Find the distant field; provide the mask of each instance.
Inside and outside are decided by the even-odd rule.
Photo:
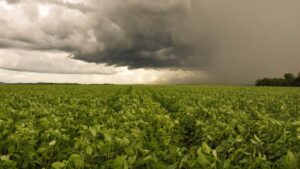
[[[300,168],[300,88],[236,87],[210,86],[128,86],[106,85],[0,85],[0,168],[26,168],[30,169],[39,168],[52,168],[56,169],[75,168],[114,168],[118,169],[137,168],[177,169],[204,168],[222,169],[241,168],[264,168],[295,169]]]

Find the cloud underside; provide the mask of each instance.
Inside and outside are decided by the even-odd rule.
[[[156,84],[175,84],[198,83],[201,79],[204,84],[207,77],[206,72],[194,71],[185,71],[179,70],[175,71],[167,70],[152,70],[138,69],[122,71],[110,75],[102,74],[62,74],[42,73],[18,71],[14,71],[10,70],[0,69],[0,79],[8,83],[34,83],[43,82],[50,83],[54,82],[61,83],[72,83],[95,84]]]
[[[90,74],[111,75],[125,70],[125,68],[117,68],[112,66],[108,66],[103,64],[87,63],[83,61],[71,59],[68,55],[68,53],[55,51],[46,51],[48,52],[22,50],[10,49],[0,49],[0,68],[17,72],[27,72],[59,74]]]
[[[261,0],[246,1],[230,0],[225,2],[198,0],[94,0],[71,0],[67,1],[57,0],[23,0],[1,0],[0,5],[0,47],[2,51],[0,55],[0,67],[11,70],[46,73],[95,74],[112,75],[124,71],[124,67],[131,69],[186,71],[205,72],[210,75],[210,81],[233,83],[249,83],[263,76],[277,76],[285,72],[298,71],[300,61],[298,44],[300,44],[300,24],[298,20],[300,2],[296,0],[283,1],[279,0],[259,1]],[[195,79],[192,75],[190,79]]]

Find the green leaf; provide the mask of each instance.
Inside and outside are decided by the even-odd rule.
[[[37,152],[39,153],[43,153],[48,149],[41,147],[39,148],[38,148]]]
[[[246,158],[243,158],[243,159],[239,161],[239,163],[244,164],[250,161]]]
[[[113,168],[116,169],[123,169],[128,168],[128,166],[126,162],[126,156],[116,156],[118,157],[114,160],[113,164]]]
[[[260,138],[258,138],[254,133],[254,137],[257,142],[261,143],[262,141],[261,142]]]
[[[51,164],[51,166],[55,169],[60,169],[65,167],[65,164],[61,162],[58,161]]]
[[[205,142],[201,144],[203,145],[201,146],[202,150],[205,154],[210,154],[211,150],[211,149]]]
[[[218,159],[217,152],[215,149],[211,151],[213,152],[212,153],[215,159]]]
[[[200,151],[198,153],[198,161],[201,166],[205,166],[209,164],[209,162],[204,154]]]
[[[231,161],[230,160],[226,160],[223,166],[224,169],[230,169],[231,167]]]
[[[107,132],[105,132],[104,135],[105,141],[110,142],[112,141],[112,139],[109,133]]]
[[[54,146],[56,144],[56,140],[54,140],[50,142],[49,145],[50,146]]]
[[[70,160],[73,161],[73,162],[75,166],[75,167],[79,168],[83,167],[83,163],[84,164],[82,159],[80,155],[78,154],[73,154],[70,156]]]
[[[97,133],[95,129],[91,127],[89,127],[89,130],[93,137],[96,137]]]
[[[86,152],[88,155],[92,155],[93,151],[93,148],[91,146],[87,146],[86,148]]]
[[[9,161],[9,156],[7,155],[2,155],[0,158],[2,161]]]
[[[295,157],[293,153],[294,152],[288,151],[285,159],[285,162],[287,169],[296,169],[297,167],[297,162]]]

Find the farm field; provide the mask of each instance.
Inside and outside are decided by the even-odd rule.
[[[134,168],[175,169],[205,168],[222,169],[256,168],[295,169],[300,168],[300,88],[250,87],[178,85],[169,86],[117,85],[0,85],[0,168],[46,168],[63,169],[76,168],[99,169],[103,168],[128,169]]]

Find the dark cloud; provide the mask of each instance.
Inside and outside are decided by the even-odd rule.
[[[109,6],[109,10],[103,10],[93,13],[92,17],[95,22],[93,28],[97,41],[103,43],[103,48],[99,50],[85,52],[84,50],[79,50],[74,53],[74,58],[91,62],[113,64],[121,66],[128,66],[131,68],[178,68],[195,67],[200,65],[204,65],[207,61],[207,56],[209,53],[208,40],[205,35],[197,34],[198,40],[205,43],[199,44],[192,39],[186,40],[189,29],[184,26],[189,25],[193,25],[192,21],[194,14],[191,1],[174,0],[162,1],[155,0],[150,2],[148,1],[127,0],[125,1],[105,1],[95,2],[95,6],[99,6],[104,5]],[[198,29],[202,29],[200,26]],[[203,60],[200,62],[197,60]]]
[[[46,20],[41,20],[33,25],[26,25],[21,28],[14,27],[9,34],[4,34],[1,43],[1,47],[14,47],[26,49],[41,50],[60,50],[69,52],[73,54],[73,58],[90,62],[101,63],[105,63],[109,65],[126,66],[133,68],[188,68],[206,64],[209,53],[209,40],[206,34],[198,34],[201,29],[191,33],[196,33],[197,39],[190,38],[191,25],[196,21],[193,18],[195,14],[190,0],[171,0],[163,1],[155,0],[151,2],[144,0],[140,1],[134,0],[127,0],[123,1],[119,0],[103,0],[101,1],[91,1],[88,5],[84,5],[85,10],[89,10],[88,14],[73,13],[71,14],[80,16],[75,18],[65,18],[67,13],[63,8],[54,8],[53,15],[51,12]],[[79,9],[80,5],[53,0],[41,0],[40,3],[58,4],[68,9]],[[24,13],[29,13],[28,6],[23,2]],[[31,7],[30,12],[37,10],[38,6],[36,8]],[[26,33],[31,30],[33,33]]]

